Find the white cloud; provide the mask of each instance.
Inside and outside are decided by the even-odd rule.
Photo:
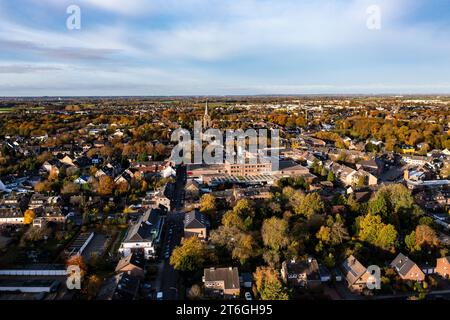
[[[11,21],[10,17],[0,16],[0,42],[3,52],[27,54],[28,60],[21,56],[20,67],[0,60],[0,72],[8,73],[8,78],[0,82],[0,96],[4,92],[20,92],[46,90],[75,94],[77,89],[83,92],[99,92],[118,93],[120,88],[125,92],[144,94],[228,93],[245,93],[287,93],[335,90],[384,90],[388,88],[426,90],[425,83],[438,73],[434,64],[438,61],[447,61],[450,52],[449,29],[435,24],[412,24],[405,19],[415,8],[413,4],[420,0],[336,0],[332,1],[256,0],[178,0],[108,0],[32,0],[41,5],[45,2],[59,7],[77,2],[82,8],[82,16],[89,15],[89,23],[82,23],[82,30],[73,32],[61,29],[36,28],[26,21]],[[374,3],[382,7],[382,29],[376,32],[366,29],[366,7]],[[258,61],[260,70],[255,74],[242,70],[234,63],[240,59]],[[314,60],[319,55],[333,64],[333,70],[325,70],[320,60],[316,66],[304,65],[307,60]],[[165,23],[136,26],[135,22],[147,16],[151,19],[165,17]],[[95,20],[102,10],[119,16],[111,21]],[[435,78],[435,88],[449,88],[444,82],[442,76]],[[392,63],[392,71],[377,66],[381,63]],[[382,84],[383,71],[386,82],[396,78],[397,84]],[[422,68],[416,79],[409,68]],[[314,71],[294,73],[303,66]],[[225,63],[231,63],[231,71],[221,69]],[[285,67],[277,70],[277,60],[285,63]],[[57,69],[41,70],[54,64]],[[408,86],[400,83],[411,79]],[[12,86],[17,90],[5,91]],[[403,59],[410,61],[403,66]]]

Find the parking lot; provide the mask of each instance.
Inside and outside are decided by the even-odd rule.
[[[108,238],[105,234],[94,233],[96,234],[94,236],[83,252],[82,255],[86,262],[89,262],[92,257],[92,256],[96,255],[97,256],[101,256],[103,253],[105,248],[105,244]]]

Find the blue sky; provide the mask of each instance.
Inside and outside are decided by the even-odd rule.
[[[131,95],[184,95],[358,93],[374,94],[381,93],[409,94],[418,93],[450,94],[450,1],[442,0],[173,0],[0,0],[0,96]],[[81,9],[81,30],[67,30],[66,25],[66,7],[76,3]],[[381,10],[381,30],[369,30],[365,24],[369,16],[366,11],[370,5],[378,5]]]

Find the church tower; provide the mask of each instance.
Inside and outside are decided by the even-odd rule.
[[[203,127],[205,128],[209,128],[211,125],[212,124],[211,119],[208,113],[208,102],[206,101],[205,111],[203,119]]]

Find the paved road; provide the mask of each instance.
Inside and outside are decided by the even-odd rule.
[[[184,199],[184,188],[186,180],[186,169],[184,166],[177,168],[177,176],[172,207],[174,208],[167,216],[161,249],[161,261],[158,266],[158,272],[155,284],[156,291],[163,291],[163,300],[175,300],[179,299],[179,279],[178,272],[173,269],[169,262],[169,258],[166,258],[166,252],[172,253],[173,248],[180,244],[181,239],[183,235],[183,226],[184,214],[182,211]]]
[[[96,254],[98,258],[99,257],[101,256],[104,250],[104,246],[107,239],[106,235],[97,233],[95,233],[93,238],[83,252],[82,255],[86,262],[89,262],[91,259],[93,254]]]

